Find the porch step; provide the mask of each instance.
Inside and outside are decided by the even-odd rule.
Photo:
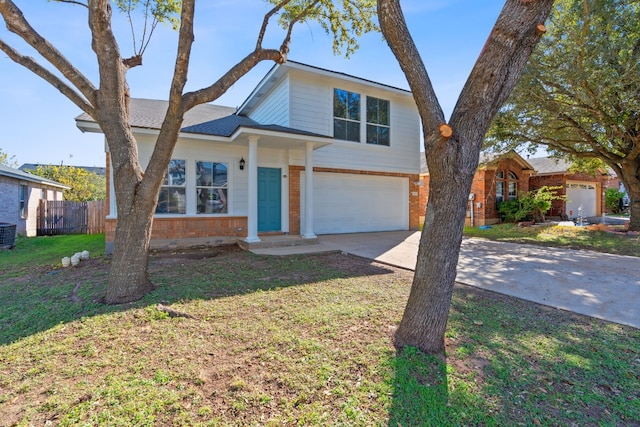
[[[247,242],[242,239],[238,239],[237,243],[242,249],[250,251],[261,249],[278,248],[300,246],[305,246],[316,245],[319,243],[317,238],[306,238],[296,235],[271,235],[269,236],[259,236],[262,241],[256,242]]]

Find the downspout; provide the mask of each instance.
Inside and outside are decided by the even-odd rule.
[[[475,226],[474,221],[474,203],[475,195],[474,193],[470,193],[468,201],[469,204],[470,202],[470,212],[471,216],[470,217],[471,227],[473,227]]]

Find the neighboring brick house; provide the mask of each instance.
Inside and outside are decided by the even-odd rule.
[[[605,203],[604,192],[606,188],[619,188],[621,180],[611,171],[606,171],[595,176],[582,173],[574,173],[569,171],[571,163],[561,159],[546,157],[544,158],[533,158],[528,160],[536,168],[536,173],[531,180],[531,189],[535,190],[545,186],[560,186],[559,194],[568,196],[566,201],[554,201],[549,216],[559,216],[563,218],[575,219],[581,212],[584,217],[600,216],[605,210]]]
[[[495,224],[502,221],[496,207],[500,201],[517,198],[520,193],[538,189],[544,186],[559,186],[558,195],[567,195],[567,201],[554,201],[548,216],[573,219],[581,212],[584,217],[600,216],[604,210],[604,189],[610,187],[619,188],[619,179],[610,173],[603,173],[595,177],[584,174],[575,174],[568,171],[570,163],[559,159],[545,157],[525,159],[513,151],[504,154],[490,157],[483,155],[473,180],[467,214],[466,224],[477,226]],[[420,197],[421,223],[423,222],[428,198],[429,176],[425,159],[421,160],[421,178]]]
[[[298,235],[310,240],[321,234],[417,229],[419,225],[419,175],[420,119],[412,94],[406,90],[332,71],[289,61],[271,69],[238,109],[207,104],[198,106],[187,113],[160,195],[152,230],[152,247],[197,244],[217,244],[235,242],[238,238],[249,243],[259,242],[266,233]],[[166,100],[131,99],[131,122],[143,168],[148,163],[167,107]],[[117,217],[114,191],[112,183],[108,192],[108,214],[106,224],[107,251],[112,245]],[[98,126],[88,115],[76,117],[78,127],[84,131],[101,132]],[[107,181],[111,182],[110,158],[107,152]]]
[[[70,188],[58,182],[53,181],[12,168],[0,164],[0,223],[16,224],[16,234],[32,237],[37,235],[37,215],[40,200],[63,200],[63,190]]]
[[[534,171],[533,167],[524,158],[512,151],[501,155],[495,156],[483,155],[473,180],[468,204],[466,224],[475,226],[495,224],[500,222],[500,216],[497,210],[497,204],[504,200],[515,199],[519,193],[529,191],[529,180]],[[428,200],[429,176],[425,161],[422,161],[421,170],[421,210],[423,217],[426,210],[426,204]]]

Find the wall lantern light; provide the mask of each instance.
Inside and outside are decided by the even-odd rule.
[[[242,157],[241,160],[239,162],[239,168],[240,170],[244,170],[245,165],[245,161]]]

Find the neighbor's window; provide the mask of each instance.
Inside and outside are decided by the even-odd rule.
[[[367,97],[366,106],[366,115],[367,129],[366,142],[369,144],[373,144],[389,146],[390,144],[390,124],[389,101],[372,97]]]
[[[504,172],[499,170],[496,174],[496,203],[498,204],[504,201]]]
[[[227,202],[228,192],[228,164],[224,163],[201,161],[196,161],[196,177],[197,209],[197,214],[221,214],[228,213],[228,206]]]
[[[334,89],[333,109],[334,121],[334,138],[350,141],[360,142],[360,119],[360,94],[340,89]]]
[[[516,200],[517,198],[517,181],[518,179],[514,172],[509,171],[508,174],[508,199],[511,200]]]
[[[19,208],[20,218],[24,219],[27,218],[28,212],[27,206],[28,196],[28,186],[26,185],[20,185],[19,190]]]
[[[177,160],[171,159],[168,169],[161,187],[156,208],[156,213],[161,214],[167,213],[174,214],[186,214],[186,181],[185,176],[186,168],[186,164],[185,160]]]
[[[509,170],[506,176],[504,171],[498,171],[496,174],[496,203],[499,203],[505,200],[517,200],[517,181],[518,179],[516,174]],[[508,191],[505,195],[505,188]]]

